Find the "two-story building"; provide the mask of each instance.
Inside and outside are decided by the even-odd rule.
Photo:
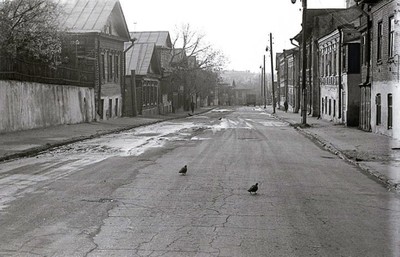
[[[376,133],[394,136],[394,125],[400,126],[399,90],[400,85],[399,76],[399,71],[400,37],[399,33],[400,29],[398,12],[399,10],[398,1],[392,0],[381,0],[371,5],[370,17],[372,21],[371,54],[371,73],[372,77],[371,98],[371,130]],[[396,137],[400,138],[399,129],[397,126],[395,134]]]
[[[95,107],[98,119],[107,119],[122,116],[122,94],[124,67],[125,63],[123,54],[124,48],[124,42],[130,41],[130,36],[121,6],[118,0],[76,0],[66,1],[60,0],[64,7],[63,13],[60,17],[60,27],[67,32],[66,39],[64,45],[67,49],[68,55],[64,57],[63,62],[78,66],[88,60],[94,61],[95,83],[94,87],[95,95]]]
[[[394,0],[359,0],[348,2],[348,6],[355,6],[360,10],[360,14],[357,18],[359,25],[358,30],[361,34],[360,47],[361,79],[360,120],[359,125],[360,129],[390,136],[396,138],[400,138],[400,126],[399,101],[395,101],[400,98],[399,89],[399,61],[400,47],[399,49],[400,36],[398,32],[400,30],[398,1]]]
[[[359,32],[351,25],[340,26],[330,33],[322,37],[318,40],[319,52],[319,64],[320,86],[321,95],[320,108],[321,118],[332,121],[336,123],[342,123],[351,126],[358,126],[359,119],[360,97],[360,90],[359,85],[361,81],[360,70],[360,51]]]

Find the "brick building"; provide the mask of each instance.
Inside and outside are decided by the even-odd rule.
[[[372,22],[371,53],[371,73],[372,77],[371,90],[371,130],[376,133],[394,136],[393,129],[396,129],[395,136],[399,138],[398,131],[400,123],[399,104],[400,95],[399,94],[399,73],[400,35],[399,16],[395,8],[399,9],[400,2],[396,0],[381,0],[371,4],[370,15]]]

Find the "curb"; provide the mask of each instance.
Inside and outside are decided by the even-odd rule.
[[[16,153],[0,157],[0,163],[2,162],[9,161],[21,158],[36,156],[42,152],[58,147],[78,142],[91,139],[110,134],[117,133],[128,130],[133,129],[138,127],[151,125],[170,120],[182,119],[188,117],[186,113],[185,114],[174,116],[176,117],[170,117],[162,118],[158,120],[146,123],[133,125],[115,129],[111,129],[107,131],[102,132],[86,136],[82,136],[69,139],[53,143],[48,143],[44,145],[37,147],[32,148]],[[194,116],[208,112],[216,108],[215,107],[209,109],[198,112],[192,115]]]
[[[343,160],[353,165],[360,169],[361,173],[362,173],[382,185],[390,191],[400,192],[400,185],[396,183],[393,183],[390,179],[376,171],[370,168],[365,166],[361,163],[349,158],[339,149],[334,146],[329,142],[325,140],[319,136],[302,128],[292,121],[290,119],[286,119],[281,117],[276,114],[271,114],[271,116],[279,120],[289,123],[293,127],[301,134],[323,149],[332,153],[336,155]]]

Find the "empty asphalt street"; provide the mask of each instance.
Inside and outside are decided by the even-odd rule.
[[[277,119],[258,107],[220,107],[206,113],[162,122],[67,145],[44,152],[36,156],[0,163],[0,256],[150,256],[178,257],[183,256],[255,257],[262,256],[349,256],[372,257],[381,256],[400,257],[400,197],[368,177],[356,167],[322,149],[285,122]],[[258,192],[250,194],[247,190],[258,182]],[[177,172],[187,164],[187,175],[182,175]]]

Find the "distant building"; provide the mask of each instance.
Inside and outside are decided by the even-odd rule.
[[[275,92],[276,96],[276,102],[277,106],[283,109],[285,101],[288,105],[288,111],[294,112],[298,112],[300,107],[300,94],[299,73],[298,71],[299,67],[299,63],[298,48],[296,48],[285,50],[281,53],[276,54],[277,58],[276,63],[277,76],[278,92]]]

